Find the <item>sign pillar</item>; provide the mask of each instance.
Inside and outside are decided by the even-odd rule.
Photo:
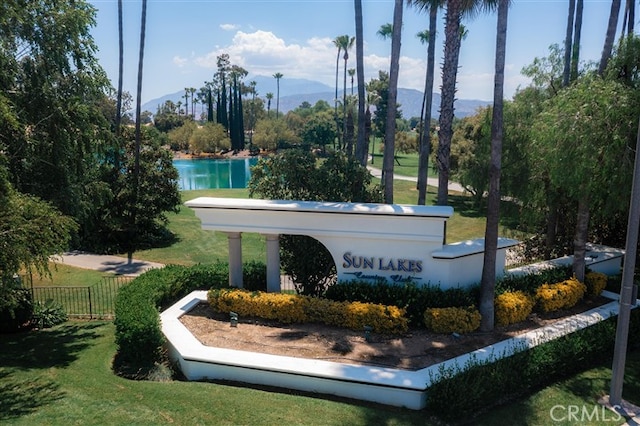
[[[267,278],[267,292],[281,292],[280,273],[279,234],[267,234],[266,237]]]
[[[243,278],[242,255],[242,251],[241,232],[227,232],[228,241],[229,261],[229,285],[233,287],[243,288]]]

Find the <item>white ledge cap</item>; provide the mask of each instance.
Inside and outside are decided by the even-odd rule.
[[[448,218],[453,215],[453,208],[449,206],[428,206],[369,203],[325,202],[281,200],[246,199],[241,199],[206,197],[200,197],[186,202],[185,205],[191,208],[210,209],[233,209],[256,210],[284,211],[315,212],[361,214],[401,215],[408,216],[433,217]]]

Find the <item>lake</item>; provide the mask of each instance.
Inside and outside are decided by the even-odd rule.
[[[250,178],[250,168],[257,163],[258,158],[254,157],[234,159],[177,159],[173,160],[173,164],[179,172],[179,186],[180,190],[216,189],[239,189],[246,188]]]

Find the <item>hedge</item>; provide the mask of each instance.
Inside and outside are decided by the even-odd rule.
[[[135,366],[143,370],[152,367],[163,360],[162,350],[164,339],[161,328],[159,312],[194,290],[205,290],[228,287],[229,271],[227,263],[219,262],[212,265],[197,265],[190,267],[175,265],[168,265],[163,268],[150,270],[120,288],[115,303],[115,336],[118,349],[116,363],[117,369]],[[255,262],[245,264],[243,276],[247,281],[247,286],[258,287],[266,283],[266,267]]]

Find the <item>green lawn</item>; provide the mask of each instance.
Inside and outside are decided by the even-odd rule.
[[[35,272],[31,277],[34,286],[44,286],[48,287],[53,286],[88,286],[100,282],[105,277],[112,277],[114,274],[91,270],[76,268],[71,266],[51,262],[49,265],[51,276],[41,276]],[[29,281],[27,277],[27,286]]]
[[[0,423],[15,425],[151,425],[160,424],[195,425],[442,425],[430,412],[401,409],[347,400],[298,395],[290,391],[280,392],[212,383],[172,381],[156,382],[127,380],[114,375],[110,368],[115,351],[113,323],[97,322],[71,322],[43,331],[0,336]],[[552,422],[549,411],[558,404],[586,407],[591,413],[598,397],[608,392],[608,383],[611,376],[611,360],[603,360],[602,365],[535,393],[530,397],[491,412],[476,419],[459,419],[468,424],[491,425],[526,424],[530,425],[563,424],[618,425],[623,422]],[[634,351],[628,357],[624,397],[631,402],[640,402],[640,351]]]

